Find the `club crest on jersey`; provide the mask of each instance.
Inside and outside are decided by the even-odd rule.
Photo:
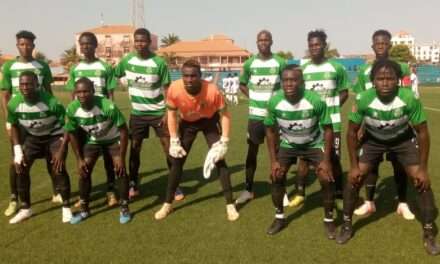
[[[275,74],[277,72],[277,68],[273,67],[271,69],[270,67],[270,72],[271,74]]]
[[[403,114],[403,110],[400,108],[398,108],[394,110],[393,113],[394,117],[399,117]]]
[[[326,72],[325,74],[324,72],[324,77],[325,79],[329,79],[331,77],[331,73],[330,72]]]
[[[302,118],[305,119],[309,118],[309,116],[310,116],[308,111],[303,111],[302,114]]]
[[[40,117],[43,118],[47,116],[45,112],[40,112]]]
[[[378,112],[374,111],[373,112],[372,114],[374,118],[377,118],[378,116]]]
[[[100,70],[96,70],[95,72],[95,76],[101,76],[101,71]]]

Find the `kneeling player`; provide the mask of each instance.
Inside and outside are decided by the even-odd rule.
[[[55,183],[61,194],[63,203],[62,212],[62,222],[69,222],[71,219],[71,213],[69,204],[70,194],[70,186],[69,177],[66,171],[65,162],[67,151],[67,133],[63,133],[65,110],[61,103],[50,93],[43,91],[38,91],[38,78],[36,74],[30,71],[24,71],[19,78],[19,87],[20,93],[11,99],[8,104],[8,122],[12,125],[11,130],[11,134],[14,152],[14,162],[18,178],[18,191],[19,197],[22,203],[21,208],[17,214],[8,223],[14,224],[22,221],[32,216],[30,197],[30,170],[34,161],[39,158],[45,158],[50,165],[49,172],[55,178]],[[19,126],[25,131],[26,137],[19,136]]]
[[[289,65],[282,72],[281,78],[283,90],[279,91],[268,101],[268,115],[264,121],[271,162],[272,198],[276,211],[275,220],[266,232],[271,235],[276,234],[286,226],[283,210],[283,197],[286,191],[285,187],[286,175],[290,167],[298,157],[311,162],[314,166],[322,187],[323,203],[325,213],[324,224],[328,239],[335,239],[335,226],[333,218],[334,202],[334,181],[331,167],[330,158],[333,139],[332,124],[325,104],[317,93],[304,89],[304,82],[301,69],[296,65]],[[281,141],[278,153],[276,153],[277,132],[278,126]]]
[[[420,199],[420,208],[423,231],[423,239],[425,248],[429,254],[436,255],[440,253],[440,249],[435,240],[435,204],[428,174],[429,136],[425,114],[421,103],[409,89],[399,89],[398,82],[402,74],[399,64],[387,59],[380,59],[375,62],[371,71],[371,79],[375,88],[362,92],[357,95],[355,104],[349,117],[349,126],[347,134],[348,148],[351,166],[346,187],[344,191],[344,223],[336,241],[341,244],[346,243],[353,236],[352,223],[352,215],[362,182],[385,152],[395,156],[398,162],[402,164],[408,176],[412,178]],[[365,125],[365,137],[360,145],[359,152],[357,149],[359,145],[357,134],[363,121]],[[417,138],[411,128],[410,123],[416,132]]]
[[[83,77],[76,81],[75,86],[75,95],[77,99],[70,103],[67,109],[67,114],[68,120],[65,128],[69,133],[72,146],[76,157],[79,174],[80,212],[72,217],[71,222],[73,225],[79,223],[90,215],[89,206],[89,200],[91,188],[91,175],[95,164],[97,160],[102,153],[107,152],[112,158],[114,168],[116,176],[120,179],[120,223],[124,224],[130,221],[131,217],[128,206],[128,193],[129,183],[125,167],[125,161],[128,139],[128,132],[123,115],[113,102],[105,98],[94,95],[94,83],[87,78]],[[79,144],[78,132],[81,130],[86,136],[86,143],[83,145]]]
[[[182,70],[182,80],[175,81],[169,88],[167,97],[168,113],[168,125],[170,136],[171,136],[169,154],[171,157],[171,166],[165,202],[162,207],[155,215],[155,219],[159,220],[165,218],[172,210],[171,204],[174,198],[174,194],[181,179],[183,167],[185,162],[187,153],[189,152],[198,132],[203,132],[209,147],[216,148],[218,155],[215,159],[215,164],[219,171],[219,175],[227,205],[227,216],[228,220],[233,221],[237,220],[239,216],[232,199],[232,192],[229,172],[224,157],[227,150],[227,144],[229,140],[230,120],[230,113],[227,111],[223,96],[215,85],[201,79],[201,72],[199,63],[191,60],[184,63]],[[181,112],[180,113],[181,120],[178,129],[177,111]]]

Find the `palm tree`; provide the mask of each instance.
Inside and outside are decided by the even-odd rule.
[[[35,59],[46,62],[48,64],[50,64],[52,62],[43,52],[37,51],[35,54]]]
[[[80,57],[76,52],[76,48],[74,44],[71,48],[65,50],[61,56],[61,63],[63,66],[66,72],[68,72],[71,67],[75,64],[79,62],[80,58]]]
[[[173,33],[170,33],[166,36],[161,38],[161,47],[167,47],[180,41],[180,37]]]

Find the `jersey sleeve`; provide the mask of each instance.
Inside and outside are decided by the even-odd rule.
[[[64,107],[57,99],[53,98],[51,100],[51,110],[55,115],[57,119],[61,126],[64,126],[65,124],[65,109]]]
[[[119,128],[120,127],[125,125],[126,123],[125,119],[122,113],[117,107],[117,106],[112,103],[110,104],[109,105],[109,115],[114,125]]]
[[[410,123],[413,125],[418,125],[424,122],[426,122],[426,115],[424,110],[422,104],[419,99],[415,98],[413,94],[412,95],[411,99],[411,104],[409,104],[409,110],[408,108],[409,113],[408,114]]]
[[[50,68],[48,64],[44,63],[43,66],[44,64],[42,71],[43,79],[42,83],[42,87],[45,88],[50,87],[50,86],[53,81],[52,73],[51,72]]]
[[[117,81],[115,77],[115,70],[109,65],[107,65],[106,68],[106,87],[108,91],[114,91],[117,85]]]
[[[64,126],[64,130],[68,132],[72,132],[76,131],[79,127],[78,121],[76,117],[74,115],[74,108],[71,106],[73,105],[68,105],[66,113],[67,121]]]
[[[357,94],[365,90],[365,81],[363,72],[362,68],[358,71],[357,78],[355,83],[352,87],[352,91],[356,94]]]
[[[8,63],[3,64],[2,68],[1,69],[2,73],[2,77],[0,85],[0,89],[4,91],[8,91],[11,92],[12,90],[12,81],[10,69],[10,63],[6,62]]]
[[[240,77],[240,84],[245,85],[247,85],[249,81],[251,73],[250,70],[251,61],[249,58],[245,63],[243,67],[243,70]]]
[[[275,106],[276,102],[275,97],[272,97],[269,101],[267,107],[267,115],[263,121],[265,126],[267,126],[271,127],[276,125],[277,123],[276,119]]]
[[[411,73],[408,65],[403,63],[399,63],[401,67],[402,74],[401,83],[401,87],[411,89]]]
[[[176,111],[177,109],[177,104],[175,96],[176,85],[177,85],[174,81],[170,86],[167,91],[166,102],[167,108],[171,110]]]
[[[227,109],[227,105],[225,101],[224,97],[219,91],[217,87],[215,87],[216,90],[215,105],[218,110],[218,111],[222,112],[226,110]]]
[[[170,73],[169,72],[168,67],[165,61],[162,61],[160,64],[159,70],[160,82],[161,86],[169,86],[171,81]]]
[[[361,94],[358,94],[350,112],[348,117],[350,121],[356,124],[361,124],[364,118],[364,112],[362,108],[361,102],[362,98]]]
[[[114,72],[114,76],[117,78],[121,78],[125,76],[126,60],[124,57],[118,64],[115,69]]]
[[[332,124],[332,121],[330,117],[330,114],[327,107],[326,103],[318,98],[318,99],[316,102],[316,107],[315,105],[316,112],[318,116],[320,125],[323,126]]]
[[[18,116],[15,110],[16,106],[16,104],[14,100],[10,100],[7,106],[7,122],[11,124],[18,124]]]
[[[72,92],[74,91],[75,79],[76,79],[74,70],[75,66],[73,66],[69,71],[69,75],[68,80],[65,87],[66,90]]]
[[[348,75],[346,70],[345,69],[342,65],[338,65],[340,66],[337,69],[337,88],[338,92],[340,92],[348,89],[349,87]]]

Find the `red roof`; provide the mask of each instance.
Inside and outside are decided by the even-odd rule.
[[[86,32],[86,31],[91,32],[97,34],[133,34],[136,29],[133,26],[129,25],[104,25],[102,26],[85,30],[83,31]]]

